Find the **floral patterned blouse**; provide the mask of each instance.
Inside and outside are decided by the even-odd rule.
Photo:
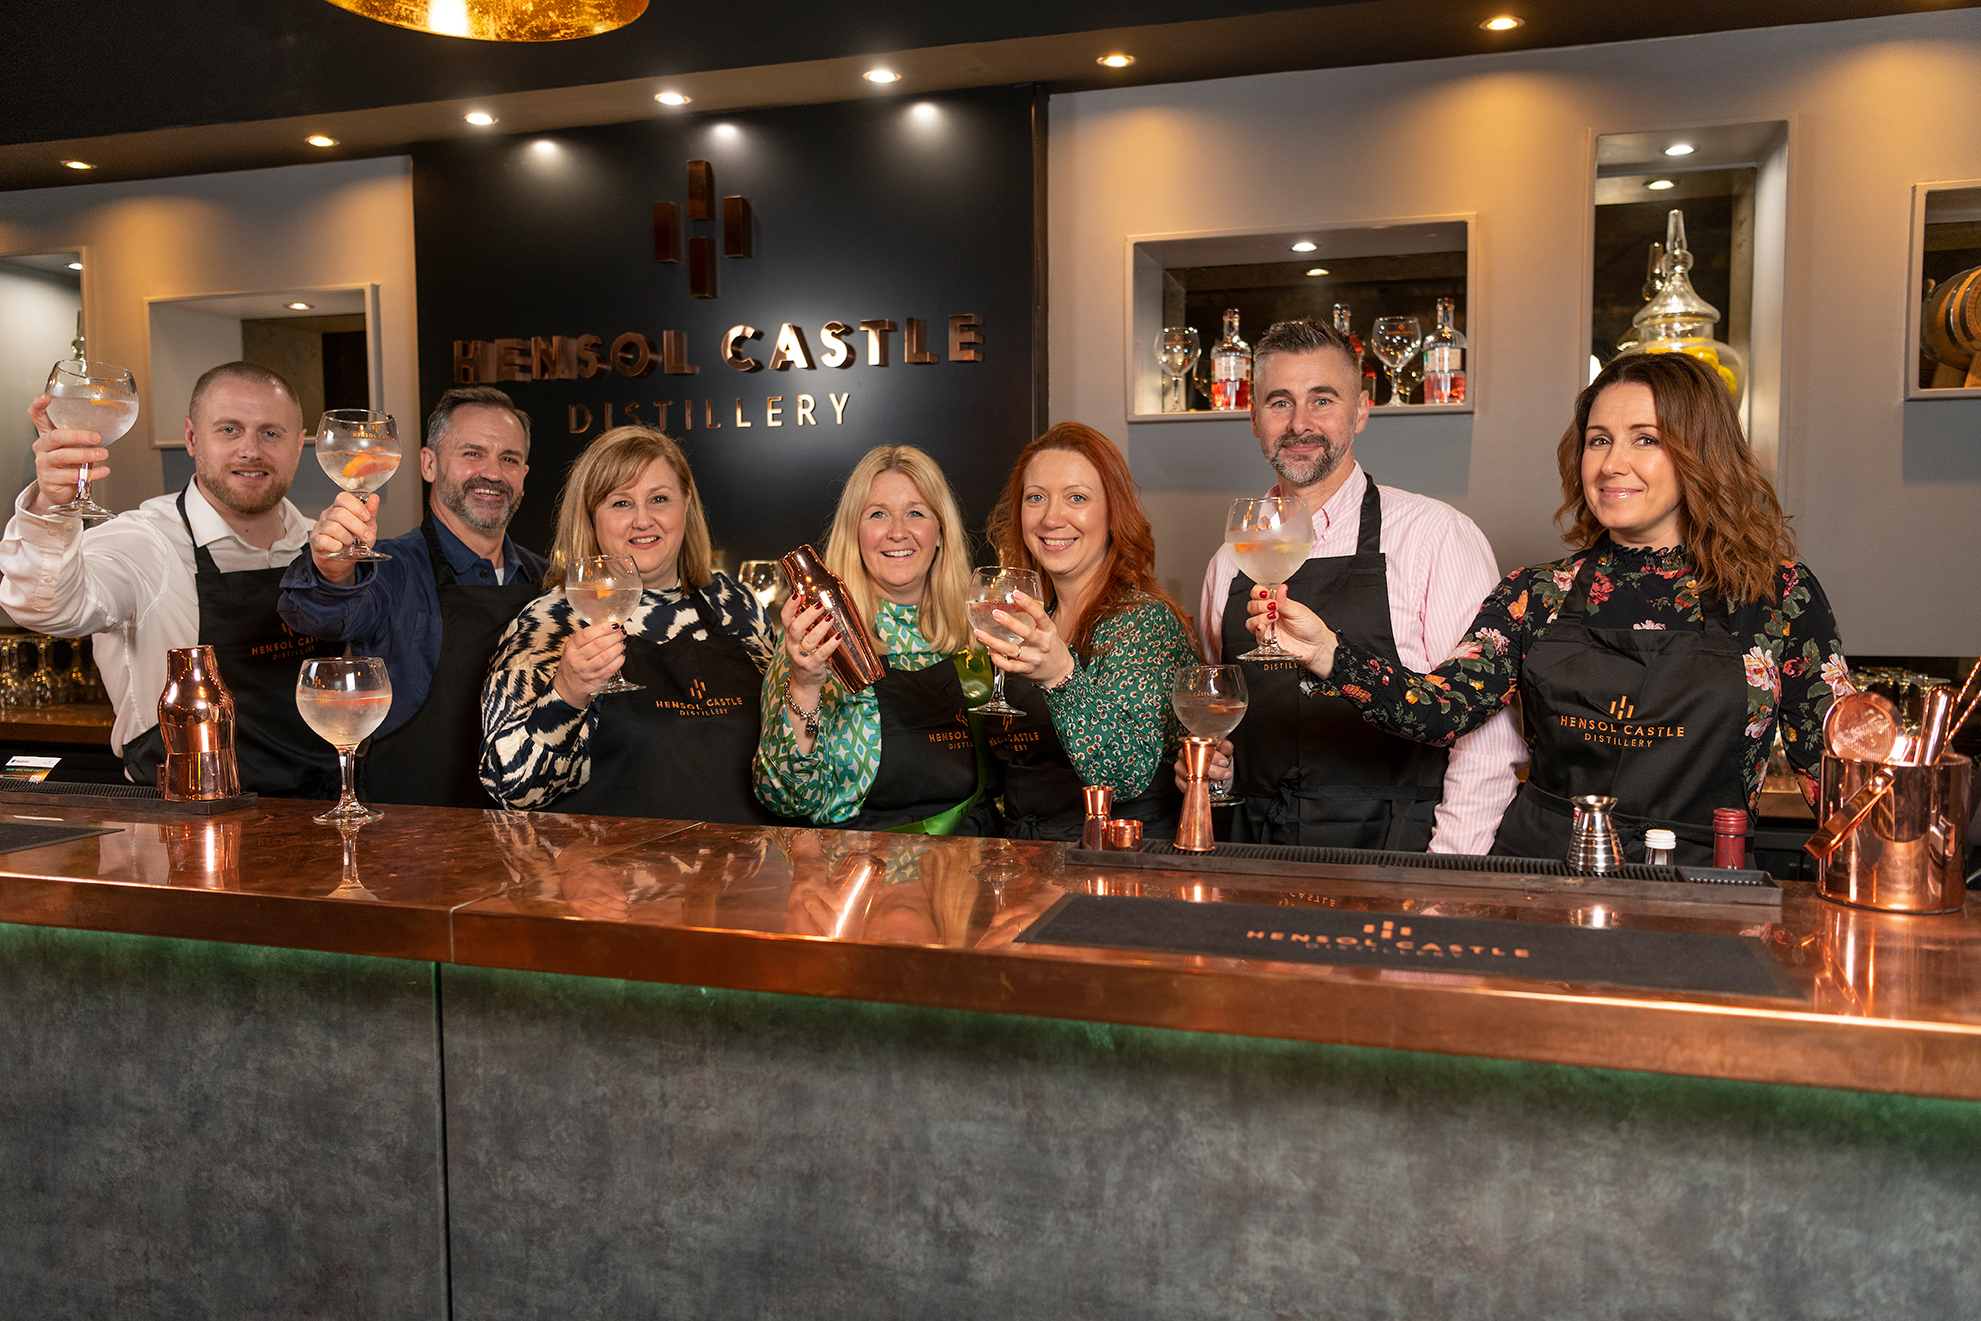
[[[1153,598],[1145,597],[1094,630],[1091,660],[1075,655],[1075,673],[1062,685],[1043,694],[1062,745],[1085,785],[1112,785],[1118,803],[1143,794],[1180,742],[1183,732],[1171,705],[1172,681],[1177,668],[1202,663],[1188,629],[1168,607]]]
[[[1480,725],[1513,699],[1525,657],[1557,617],[1584,562],[1582,555],[1514,572],[1489,596],[1452,657],[1426,676],[1398,669],[1342,640],[1331,679],[1312,686],[1345,697],[1378,725],[1404,736],[1442,745]],[[1853,690],[1833,613],[1815,578],[1800,563],[1784,562],[1777,574],[1775,600],[1740,604],[1729,624],[1736,639],[1748,643],[1744,658],[1748,717],[1744,777],[1751,808],[1756,800],[1779,720],[1784,748],[1804,793],[1813,802],[1822,746],[1821,721],[1834,697]],[[1683,546],[1667,549],[1619,547],[1606,538],[1590,551],[1597,557],[1584,622],[1595,628],[1704,629]]]
[[[498,802],[512,809],[538,809],[586,785],[590,773],[589,739],[598,722],[597,702],[576,709],[563,701],[552,686],[566,640],[584,624],[557,588],[526,605],[505,631],[492,658],[482,700],[483,744],[480,774],[483,785]],[[742,640],[760,668],[772,645],[767,621],[754,595],[729,575],[717,572],[703,592],[722,630]],[[691,602],[680,589],[645,590],[625,631],[662,644],[684,634],[705,641],[708,634]]]
[[[829,680],[822,691],[819,735],[810,755],[801,755],[783,709],[789,658],[780,646],[773,655],[761,694],[762,730],[752,772],[758,801],[774,813],[827,825],[845,822],[857,815],[877,775],[882,751],[878,698],[871,687],[849,697],[836,681]],[[950,658],[932,647],[919,628],[920,608],[881,601],[877,607],[873,632],[888,664],[899,671],[918,671]]]

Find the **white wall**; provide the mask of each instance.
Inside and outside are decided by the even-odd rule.
[[[1476,298],[1469,311],[1471,417],[1372,419],[1357,454],[1381,480],[1450,499],[1485,528],[1505,569],[1563,553],[1549,522],[1560,495],[1552,457],[1586,366],[1594,136],[1601,133],[1777,119],[1790,121],[1780,482],[1805,555],[1837,609],[1848,648],[1862,654],[1981,655],[1981,401],[1902,403],[1905,322],[1917,312],[1907,281],[1910,186],[1919,181],[1981,177],[1981,11],[1967,10],[1583,48],[1055,96],[1050,105],[1051,417],[1094,424],[1127,449],[1157,526],[1160,574],[1194,598],[1226,501],[1272,480],[1242,422],[1127,424],[1124,394],[1124,246],[1129,236],[1475,213]]]
[[[182,428],[169,425],[174,407],[182,417],[199,376],[216,364],[240,359],[243,351],[243,334],[240,319],[205,313],[184,305],[152,304],[149,331],[150,350],[147,401],[154,416],[154,437],[162,443],[182,434]]]
[[[112,476],[98,485],[97,499],[112,508],[127,508],[165,489],[160,455],[150,444],[182,433],[186,398],[154,391],[148,365],[146,298],[177,298],[286,289],[379,285],[379,330],[383,353],[383,408],[406,420],[418,415],[414,262],[410,159],[399,157],[126,183],[111,183],[0,193],[0,252],[85,250],[84,310],[92,356],[128,366],[136,372],[144,408],[134,429],[112,452]],[[411,528],[418,519],[418,482],[401,479],[405,488],[389,487],[380,523],[387,534]]]
[[[33,478],[31,447],[36,433],[26,414],[27,402],[42,391],[53,363],[71,356],[81,295],[72,283],[12,268],[0,268],[0,489],[0,497],[10,501]]]

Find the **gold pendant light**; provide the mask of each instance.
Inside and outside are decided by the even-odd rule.
[[[645,11],[649,0],[329,0],[340,8],[382,22],[424,32],[490,41],[531,42],[567,40],[609,32],[631,23]]]

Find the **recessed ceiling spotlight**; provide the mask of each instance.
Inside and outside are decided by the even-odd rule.
[[[300,301],[294,301],[285,305],[289,310],[313,310],[313,304]]]
[[[1669,179],[1657,179],[1646,183],[1646,188],[1655,191],[1661,191],[1670,189],[1676,186],[1674,181]]]
[[[338,140],[322,134],[310,135],[306,140],[307,144],[320,148],[325,148],[338,145]]]
[[[84,268],[80,261],[67,263],[68,269],[74,271],[82,271]]]
[[[79,160],[73,159],[62,160],[62,164],[68,168],[75,170],[89,170],[95,168],[93,164]]]
[[[691,98],[677,92],[668,91],[656,94],[655,98],[659,103],[670,106],[682,106],[690,103]]]
[[[464,116],[466,122],[478,126],[490,126],[497,122],[495,117],[485,112],[475,111]]]
[[[1097,63],[1110,68],[1120,69],[1132,65],[1135,61],[1135,57],[1131,55],[1116,53],[1097,58]]]
[[[1305,272],[1306,276],[1313,277],[1324,276],[1330,273],[1327,268],[1316,267],[1310,269]]]
[[[1482,22],[1478,25],[1485,30],[1497,32],[1512,30],[1524,25],[1524,18],[1509,14],[1496,16]]]
[[[888,84],[900,80],[900,75],[890,70],[883,68],[868,70],[863,76],[867,80],[879,84]]]
[[[1688,143],[1676,143],[1666,148],[1664,154],[1669,157],[1677,157],[1689,155],[1695,151],[1695,147]]]
[[[1295,252],[1305,253],[1315,251],[1318,245],[1311,241],[1302,240],[1291,245],[1291,250]]]

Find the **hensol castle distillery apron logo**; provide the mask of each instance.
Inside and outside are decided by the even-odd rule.
[[[1312,949],[1342,948],[1419,960],[1432,959],[1477,965],[1501,960],[1530,958],[1530,951],[1521,947],[1505,949],[1489,944],[1477,945],[1451,941],[1416,941],[1411,926],[1398,926],[1391,920],[1383,920],[1379,930],[1375,923],[1364,923],[1362,936],[1311,934],[1270,929],[1247,929],[1247,940],[1280,941],[1307,946]]]
[[[688,701],[655,698],[656,709],[680,716],[712,716],[733,714],[742,709],[745,703],[743,698],[730,696],[710,697],[704,681],[698,678],[687,687]]]
[[[765,339],[767,333],[750,324],[731,325],[715,347],[723,364],[741,373],[840,370],[859,365],[863,337],[866,366],[884,369],[892,364],[893,335],[900,333],[901,363],[919,366],[983,362],[982,316],[970,313],[948,314],[947,354],[940,358],[929,346],[928,318],[827,320],[814,331],[822,351],[815,356],[804,325],[781,322],[768,360],[751,356],[749,341]],[[556,335],[454,341],[454,380],[459,384],[601,379],[612,375],[641,380],[659,369],[664,376],[699,376],[686,331],[662,329],[658,343],[643,331],[625,331],[608,342],[598,334]],[[640,424],[671,431],[678,417],[681,430],[822,425],[844,425],[853,390],[814,389],[750,398],[729,395],[692,397],[692,387],[682,382],[682,397],[617,403],[585,404],[568,405],[568,434],[580,435],[621,424]],[[753,259],[753,213],[747,196],[720,198],[723,258]],[[717,298],[715,238],[697,233],[687,238],[691,298]],[[689,161],[687,222],[714,222],[717,208],[713,169],[708,161]],[[677,202],[654,203],[654,261],[678,264],[684,228]],[[794,377],[793,386],[811,384],[808,378]]]
[[[1560,728],[1577,732],[1585,742],[1624,748],[1647,747],[1668,739],[1682,739],[1687,734],[1684,726],[1661,725],[1636,720],[1636,708],[1627,695],[1620,695],[1605,708],[1610,720],[1561,714],[1555,717]]]

